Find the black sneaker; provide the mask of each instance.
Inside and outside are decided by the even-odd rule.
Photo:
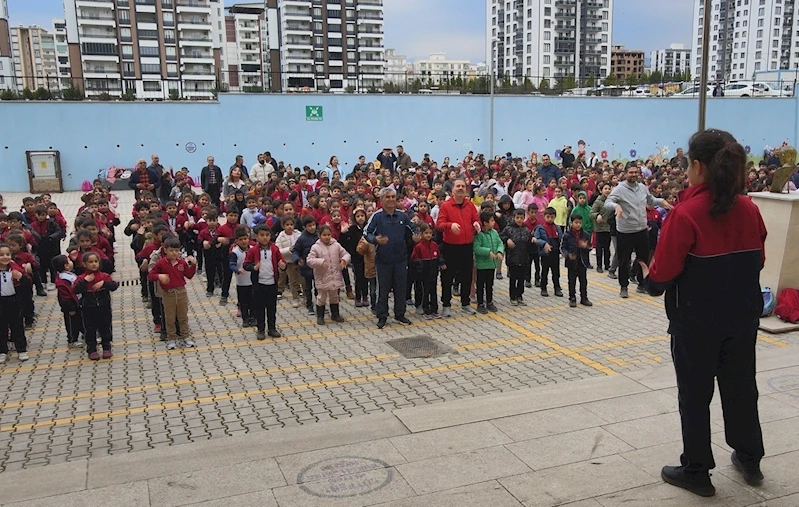
[[[580,303],[582,305],[588,307],[592,307],[593,305],[593,303],[587,298],[581,298]]]
[[[209,291],[206,292],[206,297],[211,298],[209,297],[213,297],[214,293]]]
[[[596,271],[598,274],[602,274],[604,272],[602,267],[600,266],[598,267],[597,267]]]
[[[628,292],[628,288],[626,287],[624,287],[620,289],[620,296],[621,298],[626,299],[629,297]]]
[[[404,316],[399,316],[401,317],[394,317],[394,321],[405,325],[411,325],[412,323],[408,318]]]
[[[532,283],[530,281],[526,281],[525,283],[525,287],[528,288],[532,288]]]
[[[759,462],[745,463],[740,461],[735,450],[732,452],[731,458],[731,462],[736,469],[743,474],[744,479],[747,484],[754,486],[760,485],[764,478],[764,477],[760,469]]]
[[[549,295],[547,289],[546,290],[545,288],[541,290],[541,296],[544,297],[549,297]]]
[[[479,304],[476,309],[478,313],[483,314],[487,314],[488,312],[488,311],[487,307],[483,304]]]
[[[569,302],[569,307],[571,308],[575,308],[577,307],[577,303],[576,299],[571,299],[570,297]]]
[[[257,340],[262,341],[266,339],[266,335],[265,335],[264,331],[258,331],[256,335]]]
[[[316,313],[315,309],[313,306],[309,306],[308,305],[307,310],[308,315],[315,315]]]
[[[379,329],[383,329],[385,326],[387,322],[387,319],[385,318],[379,318],[377,322],[377,328]]]
[[[554,295],[557,297],[563,297],[563,292],[561,288],[556,288],[554,291]]]
[[[708,472],[686,473],[683,466],[664,466],[661,472],[661,476],[665,482],[670,484],[687,490],[697,495],[704,497],[709,497],[714,496],[716,491],[710,480],[710,476]]]
[[[461,293],[460,292],[460,288],[457,286],[453,286],[452,291],[452,295],[456,297],[460,297]]]
[[[618,277],[614,271],[609,270],[607,276],[612,279],[617,279]]]
[[[281,333],[276,329],[269,329],[267,333],[268,336],[274,338],[279,338],[281,337]]]
[[[638,284],[636,290],[637,293],[642,294],[646,294],[647,292],[643,284]]]
[[[492,303],[494,302],[486,304],[487,311],[495,313],[498,312],[498,309],[494,303]]]

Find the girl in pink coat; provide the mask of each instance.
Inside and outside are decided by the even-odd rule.
[[[339,313],[339,292],[344,286],[342,271],[349,263],[351,259],[350,254],[334,239],[330,226],[324,225],[319,228],[319,240],[312,246],[307,258],[307,265],[313,270],[315,285],[318,292],[316,308],[317,324],[324,325],[325,307],[329,300],[332,320],[336,322],[344,322],[345,320]]]

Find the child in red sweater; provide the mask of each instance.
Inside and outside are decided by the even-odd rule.
[[[167,334],[167,350],[176,349],[178,336],[176,319],[179,326],[182,346],[190,348],[196,346],[194,341],[190,339],[188,319],[188,295],[185,287],[187,279],[192,279],[196,272],[196,261],[191,255],[184,260],[180,258],[181,242],[175,237],[170,237],[164,244],[165,257],[157,261],[149,275],[149,280],[159,283],[163,292],[162,300]]]
[[[31,279],[26,276],[22,268],[11,260],[11,248],[6,243],[0,243],[0,364],[4,364],[7,360],[8,354],[8,333],[14,342],[19,361],[28,361],[27,346],[21,309],[18,300],[18,292],[26,288],[30,293]]]
[[[80,335],[83,331],[82,316],[80,310],[79,301],[73,289],[74,283],[78,276],[72,272],[73,264],[66,255],[58,255],[52,259],[52,268],[57,274],[55,278],[55,286],[57,291],[58,301],[62,312],[67,333],[68,343],[68,348],[80,348],[81,346],[79,339]]]
[[[99,332],[103,349],[102,358],[107,359],[112,357],[111,345],[112,339],[112,332],[111,327],[112,313],[110,292],[114,291],[119,287],[109,274],[100,271],[101,261],[100,254],[92,250],[82,255],[82,262],[86,271],[77,278],[74,285],[74,293],[81,296],[80,301],[84,324],[86,345],[89,359],[95,361],[100,359],[97,349],[97,336]]]
[[[423,313],[426,320],[442,318],[438,312],[437,291],[437,283],[439,268],[445,271],[446,267],[443,261],[438,244],[433,241],[433,230],[425,221],[418,224],[423,239],[414,246],[411,258],[413,269],[413,277],[416,282],[414,291],[417,314]]]

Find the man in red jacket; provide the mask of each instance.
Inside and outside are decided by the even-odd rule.
[[[442,274],[442,293],[443,317],[452,317],[451,302],[453,281],[457,279],[461,286],[461,300],[462,310],[469,315],[475,315],[475,311],[470,305],[469,295],[474,267],[472,244],[475,232],[480,230],[480,224],[476,208],[470,200],[466,198],[466,183],[464,179],[457,179],[453,184],[452,197],[441,205],[435,227],[443,234],[443,242],[442,251],[447,269]]]

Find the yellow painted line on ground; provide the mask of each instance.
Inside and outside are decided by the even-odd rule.
[[[120,394],[130,394],[152,390],[172,388],[187,385],[196,385],[221,380],[233,380],[242,378],[266,376],[274,374],[293,372],[310,369],[326,368],[338,366],[346,366],[376,362],[397,357],[397,354],[386,354],[372,357],[340,361],[335,361],[313,364],[304,364],[287,367],[279,367],[262,370],[241,372],[183,379],[175,381],[138,386],[131,386],[101,391],[86,392],[63,396],[22,401],[10,402],[0,405],[0,410],[13,408],[65,402],[89,398],[109,397]]]
[[[779,347],[786,348],[791,346],[791,345],[782,341],[760,334],[757,335],[757,338],[765,342]]]
[[[616,372],[610,368],[603,365],[580,354],[558,344],[547,338],[544,338],[505,318],[496,314],[489,314],[490,318],[521,334],[566,356],[607,375],[614,375]]]
[[[369,376],[322,381],[299,385],[255,390],[223,395],[211,396],[188,400],[150,405],[146,406],[92,414],[67,418],[44,420],[26,424],[4,426],[0,426],[0,432],[19,431],[25,431],[41,427],[48,427],[69,424],[82,421],[94,421],[159,410],[164,410],[223,401],[249,398],[270,395],[288,391],[299,391],[322,387],[327,387],[419,376],[449,371],[474,368],[483,366],[525,361],[561,355],[562,351],[549,352],[488,359],[466,363],[456,363],[449,365]]]
[[[655,301],[661,298],[655,298],[649,295],[643,296],[636,294],[634,289],[629,289],[629,299],[642,302],[651,306],[656,307],[660,309],[664,308],[662,301],[661,302]],[[600,287],[612,292],[620,290],[620,287],[616,288],[597,281],[595,279],[591,279],[589,286],[592,284]]]
[[[669,336],[658,336],[656,337],[648,337],[617,341],[603,344],[590,345],[573,349],[576,352],[587,352],[605,349],[606,348],[613,348],[625,346],[663,341],[669,340]]]
[[[627,363],[623,360],[619,358],[615,358],[612,356],[606,356],[605,359],[609,362],[623,369],[627,369],[628,367]]]

